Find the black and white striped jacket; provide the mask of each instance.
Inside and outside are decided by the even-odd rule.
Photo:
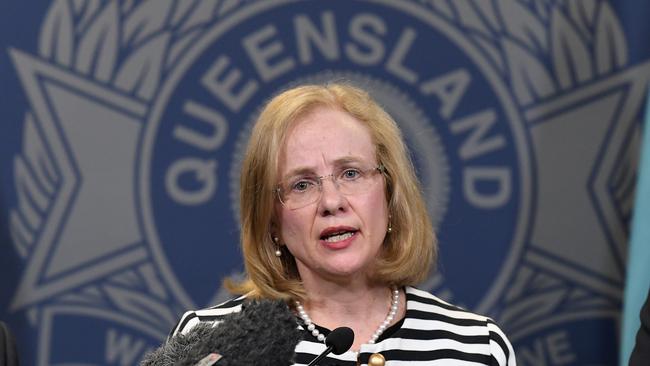
[[[406,287],[406,313],[403,319],[386,330],[375,343],[362,345],[358,354],[350,351],[340,355],[331,355],[318,364],[322,366],[333,365],[356,366],[358,360],[361,365],[366,365],[371,354],[380,353],[385,357],[387,366],[416,365],[471,365],[475,366],[482,365],[516,366],[516,362],[513,348],[504,333],[490,318],[472,313],[450,304],[427,292],[411,287]],[[185,333],[200,322],[209,321],[213,322],[233,312],[239,311],[246,296],[241,296],[211,308],[186,312],[170,334]],[[311,333],[303,328],[301,319],[296,316],[297,322],[304,333],[303,339],[296,347],[295,365],[306,365],[318,355],[325,350],[325,345],[313,337]],[[321,333],[327,335],[330,330],[319,327]]]

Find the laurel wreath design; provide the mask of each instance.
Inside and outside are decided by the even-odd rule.
[[[150,100],[165,75],[194,40],[201,36],[207,24],[226,15],[241,5],[242,1],[236,0],[209,1],[193,0],[146,0],[135,5],[130,1],[109,1],[102,4],[94,1],[83,1],[57,0],[53,4],[43,24],[38,47],[39,55],[45,59],[75,71],[97,81],[107,83],[144,101]]]
[[[621,25],[607,1],[515,0],[486,1],[478,0],[459,1],[405,0],[417,2],[461,29],[477,46],[513,91],[515,98],[522,108],[621,69],[628,63],[626,42]],[[144,103],[151,102],[159,86],[190,45],[202,35],[208,24],[228,15],[250,1],[240,0],[177,0],[109,1],[55,0],[43,23],[38,45],[38,54],[43,59],[130,95]],[[15,157],[15,176],[19,205],[10,214],[12,241],[20,255],[27,258],[34,243],[34,234],[43,223],[59,177],[36,129],[32,111],[27,111],[24,122],[24,145],[22,155]],[[154,286],[143,274],[147,269],[142,268],[113,278],[103,287],[92,288],[86,300],[96,303],[111,299],[110,305],[155,323],[159,319],[170,319],[169,310],[163,310],[169,295]],[[122,285],[128,282],[131,289],[134,283],[141,284],[149,295],[131,297],[126,301]],[[141,310],[144,304],[159,311],[143,314]],[[64,301],[79,301],[68,297]]]
[[[605,1],[516,0],[482,1],[423,1],[432,11],[458,26],[472,39],[512,88],[521,105],[527,105],[620,69],[627,64],[627,48],[623,30],[609,3]],[[193,41],[199,37],[207,24],[240,7],[242,2],[235,0],[211,1],[148,0],[134,5],[130,2],[109,1],[102,6],[96,2],[56,0],[43,24],[39,45],[39,54],[46,59],[149,101],[163,77]]]
[[[486,1],[424,1],[427,5],[437,13],[456,25],[481,49],[505,81],[510,85],[520,105],[526,106],[619,70],[628,63],[628,51],[623,30],[608,1],[513,0]]]

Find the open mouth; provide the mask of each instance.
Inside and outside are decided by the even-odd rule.
[[[339,231],[327,234],[320,237],[321,240],[332,243],[342,241],[352,237],[357,231],[358,230],[347,230],[343,231]]]

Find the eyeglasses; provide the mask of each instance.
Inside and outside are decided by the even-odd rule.
[[[281,182],[276,189],[277,194],[280,201],[284,206],[291,210],[302,208],[318,201],[322,195],[322,190],[323,180],[331,178],[334,185],[342,195],[354,195],[362,193],[366,191],[376,183],[375,175],[381,173],[385,173],[385,168],[382,164],[378,166],[367,168],[349,167],[349,166],[341,168],[331,174],[322,176],[308,175],[304,175],[293,177]]]

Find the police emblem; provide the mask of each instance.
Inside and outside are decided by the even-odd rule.
[[[422,286],[448,300],[499,318],[510,332],[523,365],[545,360],[570,364],[594,361],[573,341],[594,329],[614,330],[622,280],[623,221],[608,214],[620,207],[625,195],[611,196],[612,183],[630,174],[616,166],[634,151],[627,142],[638,126],[637,117],[650,66],[627,67],[620,26],[605,1],[564,7],[553,1],[547,7],[496,2],[344,1],[314,2],[275,1],[231,2],[55,2],[43,22],[38,56],[14,48],[10,53],[30,104],[24,123],[23,148],[14,163],[17,203],[10,215],[14,245],[26,261],[26,270],[12,304],[14,309],[29,309],[39,341],[38,363],[132,364],[161,340],[183,309],[207,306],[226,298],[219,280],[242,272],[238,248],[238,171],[252,122],[264,102],[274,93],[297,83],[345,79],[368,89],[400,124],[411,151],[440,241],[441,266]],[[562,138],[588,130],[595,134],[584,149]],[[578,216],[601,231],[583,230],[573,222]],[[85,350],[69,346],[73,337],[84,337]],[[588,238],[590,256],[584,253],[579,237]],[[616,42],[609,42],[601,32],[614,35]],[[582,123],[598,119],[596,129]],[[565,252],[569,245],[581,253]]]

